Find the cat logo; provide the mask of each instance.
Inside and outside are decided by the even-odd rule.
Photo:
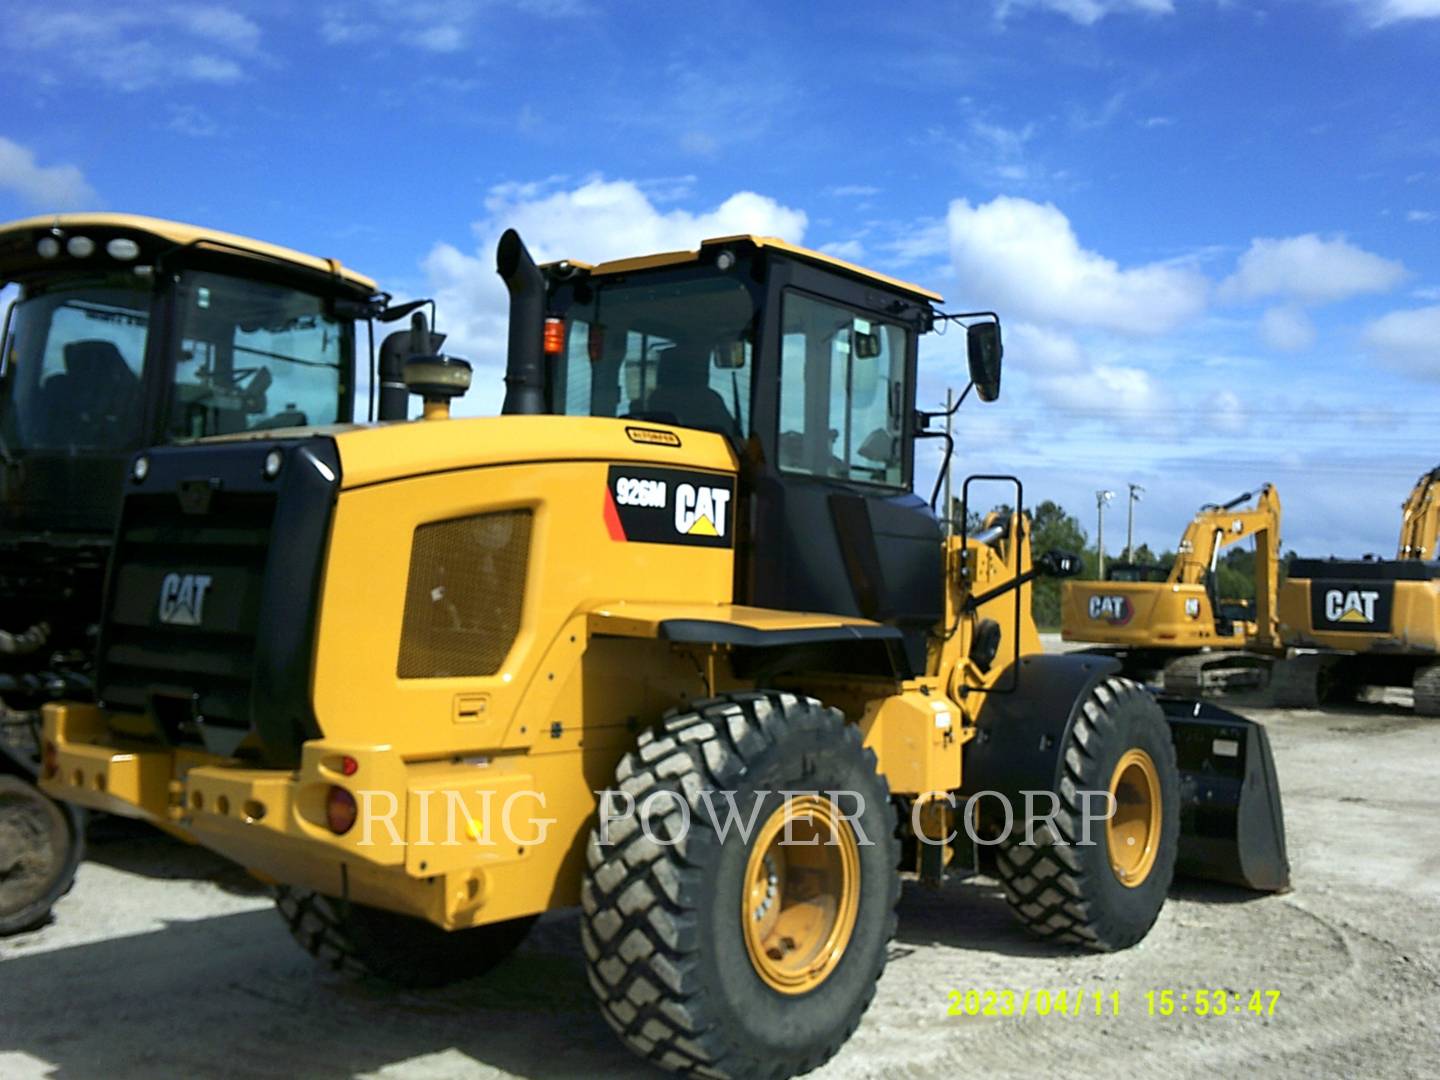
[[[611,465],[602,510],[603,520],[610,539],[620,542],[663,544],[720,548],[733,547],[735,485],[733,478],[712,472],[633,464]]]
[[[1088,615],[1093,620],[1103,620],[1114,626],[1127,625],[1133,616],[1133,607],[1127,597],[1118,595],[1096,595],[1089,598],[1088,605]]]
[[[162,581],[159,593],[158,616],[162,623],[179,626],[198,626],[202,623],[205,599],[213,581],[211,575],[168,573]]]
[[[1337,622],[1369,625],[1376,621],[1376,604],[1379,598],[1378,590],[1349,590],[1331,589],[1326,592],[1324,601],[1326,619],[1332,622]]]
[[[731,490],[724,488],[683,483],[676,487],[675,514],[675,529],[684,535],[723,537],[726,531],[727,508],[731,497]]]

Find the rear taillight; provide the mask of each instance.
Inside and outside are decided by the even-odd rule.
[[[329,829],[337,835],[344,835],[354,826],[358,812],[355,798],[347,789],[333,785],[328,790],[326,798],[326,819]]]
[[[54,778],[58,773],[58,749],[53,742],[47,741],[43,744],[42,757],[42,768],[44,779]]]

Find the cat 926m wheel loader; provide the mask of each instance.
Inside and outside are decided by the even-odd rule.
[[[1396,559],[1294,559],[1280,593],[1279,614],[1282,635],[1292,655],[1273,669],[1272,690],[1276,705],[1307,708],[1352,695],[1366,685],[1412,687],[1416,714],[1440,717],[1440,549],[1440,470],[1440,466],[1421,475],[1404,505]]]
[[[1282,652],[1278,627],[1277,602],[1281,509],[1278,493],[1272,485],[1264,484],[1221,505],[1203,505],[1182,533],[1175,561],[1162,580],[1122,580],[1119,566],[1105,582],[1071,581],[1062,586],[1062,638],[1067,641],[1097,643],[1122,662],[1126,674],[1142,680],[1159,670],[1168,694],[1198,694],[1263,683],[1274,657]],[[1249,537],[1255,544],[1253,607],[1220,598],[1215,578],[1221,549]]]
[[[210,229],[135,215],[65,213],[0,225],[0,284],[18,286],[18,300],[7,310],[0,359],[0,936],[41,924],[72,879],[83,845],[82,820],[72,807],[43,797],[32,781],[40,769],[39,708],[47,699],[89,699],[106,561],[131,457],[142,447],[218,434],[334,423],[352,418],[356,388],[357,325],[405,313],[407,306],[389,308],[374,282],[336,262]],[[404,330],[381,350],[382,366],[394,368],[412,334]],[[404,386],[381,397],[382,415],[405,417]]]
[[[665,1068],[711,1076],[790,1076],[834,1054],[860,1021],[885,962],[903,870],[931,882],[987,851],[1018,919],[1043,937],[1107,951],[1140,941],[1157,917],[1176,867],[1269,890],[1288,876],[1275,775],[1262,728],[1196,703],[1159,704],[1104,657],[1041,655],[1029,607],[1030,580],[1075,564],[1054,552],[1032,563],[1025,515],[991,516],[982,531],[945,540],[931,506],[912,492],[916,441],[931,434],[914,406],[918,338],[945,317],[933,293],[776,240],[736,235],[686,251],[595,265],[535,265],[512,231],[497,254],[512,299],[504,416],[447,420],[447,400],[468,385],[468,367],[448,357],[415,356],[406,370],[431,419],[379,427],[254,436],[149,453],[125,496],[102,633],[97,703],[46,707],[47,791],[81,804],[176,823],[202,843],[280,883],[279,907],[299,942],[327,963],[418,985],[479,972],[512,951],[538,913],[577,903],[589,979],[607,1020],[634,1051]],[[967,331],[973,387],[987,401],[999,393],[1000,328],[990,320]]]

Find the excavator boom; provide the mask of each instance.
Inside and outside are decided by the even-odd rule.
[[[1440,559],[1440,465],[1421,476],[1403,505],[1402,524],[1397,554],[1397,559]]]

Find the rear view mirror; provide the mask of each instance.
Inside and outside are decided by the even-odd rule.
[[[852,341],[855,358],[865,360],[880,358],[882,350],[880,335],[873,333],[856,330],[852,334]]]
[[[980,399],[986,402],[994,402],[998,397],[1000,392],[1003,349],[999,321],[973,324],[967,328],[967,346],[970,378]]]
[[[714,349],[714,363],[717,368],[723,370],[739,370],[745,366],[746,356],[746,343],[742,340],[719,343]]]

